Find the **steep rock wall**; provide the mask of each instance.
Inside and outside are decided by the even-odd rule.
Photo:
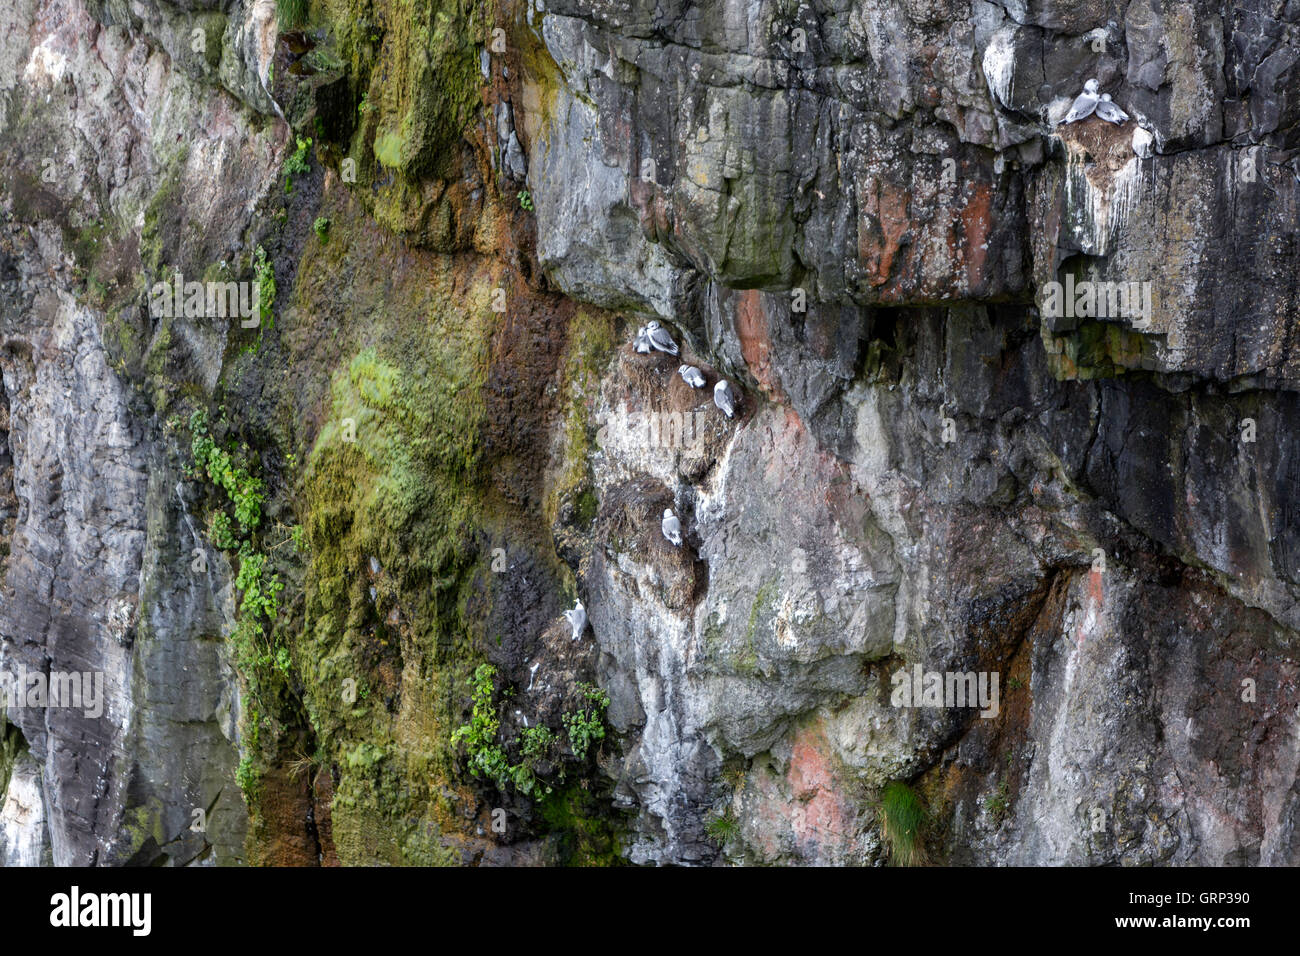
[[[918,854],[937,863],[1297,863],[1297,407],[1293,338],[1300,234],[1300,14],[1291,3],[1112,2],[502,3],[323,0],[292,24],[269,1],[192,4],[22,0],[0,13],[0,118],[7,180],[1,200],[0,667],[103,673],[108,708],[94,719],[64,708],[10,710],[0,742],[0,859],[7,863],[879,863],[903,858],[880,795],[901,780],[926,812]],[[537,763],[539,790],[473,776],[452,732],[471,718],[470,675],[492,663],[494,738],[517,765],[527,729],[565,727],[595,682],[608,695],[607,736],[582,757],[564,738]],[[187,279],[276,283],[252,328],[225,317],[155,315],[147,292],[178,271]],[[891,706],[892,674],[915,668],[999,674],[999,712]],[[1151,312],[1081,318],[1052,309],[1051,282],[1149,282]],[[1126,125],[1054,125],[1089,74],[1133,115]],[[192,440],[208,433],[247,482],[228,495],[195,461]],[[636,354],[627,342],[649,317],[668,322],[686,358]],[[252,490],[261,521],[232,544],[221,533]],[[708,399],[718,377],[736,384],[741,410],[728,421]],[[248,609],[253,581],[283,584],[273,615]],[[665,506],[682,516],[684,547],[671,548],[657,524]],[[560,611],[583,600],[592,627],[574,640]],[[703,369],[708,389],[693,392],[675,372],[683,359]]]

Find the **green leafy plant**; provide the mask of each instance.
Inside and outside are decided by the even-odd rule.
[[[314,231],[320,241],[324,243],[328,241],[329,232],[331,221],[328,217],[319,217],[315,219],[313,226]]]
[[[488,779],[504,792],[512,788],[526,796],[551,794],[554,788],[543,772],[558,760],[556,749],[560,739],[556,732],[542,725],[525,728],[510,747],[521,755],[517,763],[511,761],[507,747],[500,739],[500,721],[494,696],[496,669],[492,664],[485,663],[478,666],[469,682],[471,687],[471,713],[469,722],[457,728],[451,736],[451,745],[464,747],[469,770],[475,777]],[[580,762],[585,759],[591,742],[605,737],[601,716],[608,703],[608,695],[589,684],[578,684],[579,693],[586,704],[577,711],[561,718],[567,729],[573,759]],[[560,782],[565,778],[561,767],[558,772]],[[502,699],[510,699],[508,690],[502,694]]]
[[[215,512],[209,522],[210,539],[215,547],[230,554],[237,562],[235,586],[241,596],[234,626],[228,639],[235,652],[236,666],[249,682],[253,695],[257,696],[264,681],[274,673],[287,681],[291,668],[291,658],[287,648],[269,638],[279,611],[279,596],[285,587],[278,575],[267,574],[268,556],[256,548],[256,531],[263,519],[264,486],[231,451],[220,446],[211,433],[206,412],[200,409],[192,414],[189,421],[193,461],[188,471],[192,477],[208,480],[225,495],[226,503],[234,511],[234,522],[224,509]]]
[[[497,741],[500,724],[493,698],[496,670],[493,665],[485,663],[477,667],[470,681],[472,692],[472,705],[470,722],[453,731],[451,742],[453,746],[464,744],[467,751],[470,772],[476,777],[485,777],[498,785],[503,791],[511,780],[508,757]]]
[[[236,588],[242,592],[239,613],[256,619],[263,617],[273,622],[278,614],[278,595],[283,589],[283,583],[276,577],[263,581],[263,574],[267,560],[267,555],[253,552],[251,544],[246,541],[241,544],[239,552],[239,569],[236,580]]]
[[[263,247],[259,244],[255,250],[254,265],[259,294],[259,312],[262,329],[270,328],[273,321],[273,307],[277,291],[274,268]]]
[[[533,211],[534,207],[531,195],[528,190],[521,190],[517,196],[521,208],[527,211]]]
[[[889,850],[891,864],[901,866],[913,866],[922,864],[924,857],[921,835],[925,819],[924,809],[915,793],[903,781],[893,781],[884,788],[881,799],[881,824],[884,837]]]
[[[309,151],[313,142],[312,137],[295,137],[296,149],[285,162],[283,169],[285,178],[284,191],[287,196],[293,192],[292,178],[297,175],[302,175],[310,172]]]
[[[260,775],[256,768],[251,754],[242,757],[235,773],[236,782],[250,804],[256,801],[260,786]]]
[[[543,725],[538,725],[524,729],[521,735],[521,752],[524,757],[539,760],[547,758],[558,739],[555,733]]]
[[[213,545],[220,550],[226,551],[235,549],[238,544],[234,534],[229,515],[224,512],[216,512],[212,516],[209,526],[209,536]]]
[[[262,518],[263,484],[244,467],[236,463],[229,452],[219,447],[208,432],[205,412],[197,411],[191,417],[193,467],[223,490],[234,507],[235,517],[238,522],[240,534],[246,534],[258,527]],[[228,535],[229,545],[215,544],[224,550],[233,547],[233,537]],[[228,518],[223,528],[229,532]]]
[[[603,713],[610,703],[607,693],[585,682],[578,685],[579,692],[588,704],[574,712],[564,715],[561,719],[567,731],[571,750],[575,758],[580,761],[585,758],[592,743],[604,739]]]

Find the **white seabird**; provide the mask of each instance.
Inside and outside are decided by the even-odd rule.
[[[1097,105],[1100,101],[1098,94],[1099,86],[1096,79],[1088,79],[1084,85],[1084,92],[1077,97],[1061,123],[1067,124],[1079,121],[1088,117],[1097,109]]]
[[[698,368],[684,364],[679,367],[679,373],[684,381],[693,388],[700,388],[705,385],[705,381],[704,377]]]
[[[1128,114],[1112,101],[1111,94],[1102,94],[1095,108],[1096,115],[1100,118],[1116,125],[1123,125],[1129,118]]]
[[[670,507],[664,510],[661,527],[664,537],[668,540],[675,546],[680,547],[682,542],[680,521]]]
[[[678,347],[667,330],[663,329],[657,321],[653,320],[646,325],[646,330],[650,343],[655,349],[674,355],[679,353]]]
[[[650,353],[652,349],[651,341],[648,334],[646,326],[641,326],[637,332],[634,341],[634,348],[637,353],[646,354]]]
[[[585,629],[587,624],[587,616],[582,602],[578,600],[573,609],[564,611],[564,615],[571,625],[572,629],[572,639],[576,640],[581,636]]]
[[[735,410],[735,396],[727,380],[720,380],[714,387],[714,401],[718,408],[722,410],[728,419],[734,418]]]

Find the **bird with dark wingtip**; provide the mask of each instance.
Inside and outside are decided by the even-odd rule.
[[[682,543],[681,526],[680,521],[671,508],[665,508],[663,515],[661,529],[664,537],[676,547],[680,547]]]
[[[679,355],[679,349],[669,332],[660,325],[658,321],[651,320],[645,328],[651,345],[656,349],[672,355]]]
[[[691,388],[702,388],[705,384],[705,378],[699,369],[693,366],[682,364],[678,370],[681,377]]]
[[[581,636],[585,629],[587,624],[587,615],[582,602],[578,600],[573,609],[565,610],[564,615],[571,625],[572,631],[572,639],[576,640]]]
[[[714,387],[714,401],[718,408],[723,411],[728,419],[733,418],[735,413],[735,394],[726,380],[720,380]]]
[[[1061,122],[1062,125],[1080,121],[1092,115],[1097,108],[1097,104],[1101,101],[1099,95],[1099,85],[1097,79],[1089,79],[1085,82],[1083,92],[1075,99],[1070,109]]]
[[[1110,93],[1102,94],[1095,108],[1095,114],[1100,118],[1115,125],[1123,125],[1129,118],[1128,114],[1113,102]]]

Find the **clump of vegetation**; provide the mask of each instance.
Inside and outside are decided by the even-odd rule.
[[[706,833],[720,846],[724,846],[739,834],[739,822],[729,806],[724,813],[713,813],[706,821]]]
[[[308,4],[308,0],[276,0],[277,14],[278,23],[281,30],[293,30],[305,24]]]
[[[899,866],[915,866],[924,863],[922,832],[925,819],[924,809],[914,791],[902,781],[893,781],[884,788],[881,799],[881,826],[889,851],[891,864]]]
[[[521,190],[517,196],[521,208],[527,211],[534,211],[534,206],[533,201],[529,190]]]
[[[331,221],[328,217],[319,217],[314,220],[313,227],[314,231],[320,242],[324,243],[328,241],[329,232]]]
[[[273,307],[277,292],[274,268],[263,247],[260,243],[255,250],[254,265],[259,297],[259,315],[262,329],[270,328],[273,322]]]
[[[257,771],[251,753],[241,758],[235,773],[236,782],[250,803],[256,800],[260,787],[260,775]]]
[[[241,596],[234,627],[229,638],[235,652],[236,666],[249,683],[250,690],[256,698],[273,674],[286,681],[292,668],[288,647],[271,637],[279,610],[279,596],[285,587],[278,575],[267,573],[268,557],[258,549],[257,530],[262,522],[266,487],[236,456],[232,449],[221,447],[211,433],[206,412],[198,409],[190,418],[192,464],[189,470],[190,477],[207,480],[225,495],[227,506],[233,510],[233,520],[224,507],[213,514],[208,524],[211,544],[238,562],[235,586]]]
[[[472,689],[472,708],[470,721],[453,732],[451,739],[453,746],[463,743],[466,747],[470,772],[476,777],[484,777],[497,783],[499,789],[505,789],[510,778],[508,758],[497,740],[500,724],[493,697],[496,668],[486,663],[478,667],[470,681]]]
[[[224,511],[214,512],[211,517],[208,528],[210,542],[221,551],[229,551],[234,550],[239,546],[233,530],[230,516]]]
[[[467,754],[469,771],[476,777],[489,779],[503,793],[512,788],[526,796],[547,795],[553,792],[552,782],[543,775],[545,769],[557,763],[557,782],[564,783],[565,777],[562,756],[556,752],[560,738],[556,732],[542,725],[526,728],[508,748],[500,740],[500,721],[494,696],[496,668],[485,662],[477,667],[471,679],[472,703],[470,721],[453,731],[451,742],[453,746],[463,745]],[[592,742],[604,739],[603,713],[609,702],[608,694],[589,684],[583,683],[577,686],[585,704],[576,711],[562,717],[568,736],[572,759],[578,763],[585,760]],[[511,762],[509,750],[520,754],[519,762]]]
[[[286,195],[292,194],[293,190],[292,180],[294,176],[306,174],[310,171],[309,152],[313,142],[312,137],[295,137],[296,143],[296,148],[286,161],[283,170],[285,176],[284,191]]]
[[[576,759],[580,761],[584,760],[592,743],[605,739],[605,730],[603,724],[603,714],[610,701],[607,693],[588,683],[583,682],[578,685],[578,692],[586,702],[585,706],[574,712],[563,716],[562,720],[568,733],[570,747]]]
[[[209,431],[206,412],[198,410],[190,417],[191,445],[194,472],[207,477],[214,485],[223,490],[233,506],[241,535],[247,534],[257,528],[261,521],[264,484],[243,466],[236,463],[230,452],[218,446]],[[229,533],[228,516],[224,526]]]
[[[558,739],[555,733],[545,726],[540,725],[527,728],[521,733],[521,752],[526,758],[543,759],[547,758]]]
[[[999,826],[1005,818],[1009,810],[1009,785],[1004,778],[999,784],[996,790],[984,797],[984,808]]]

